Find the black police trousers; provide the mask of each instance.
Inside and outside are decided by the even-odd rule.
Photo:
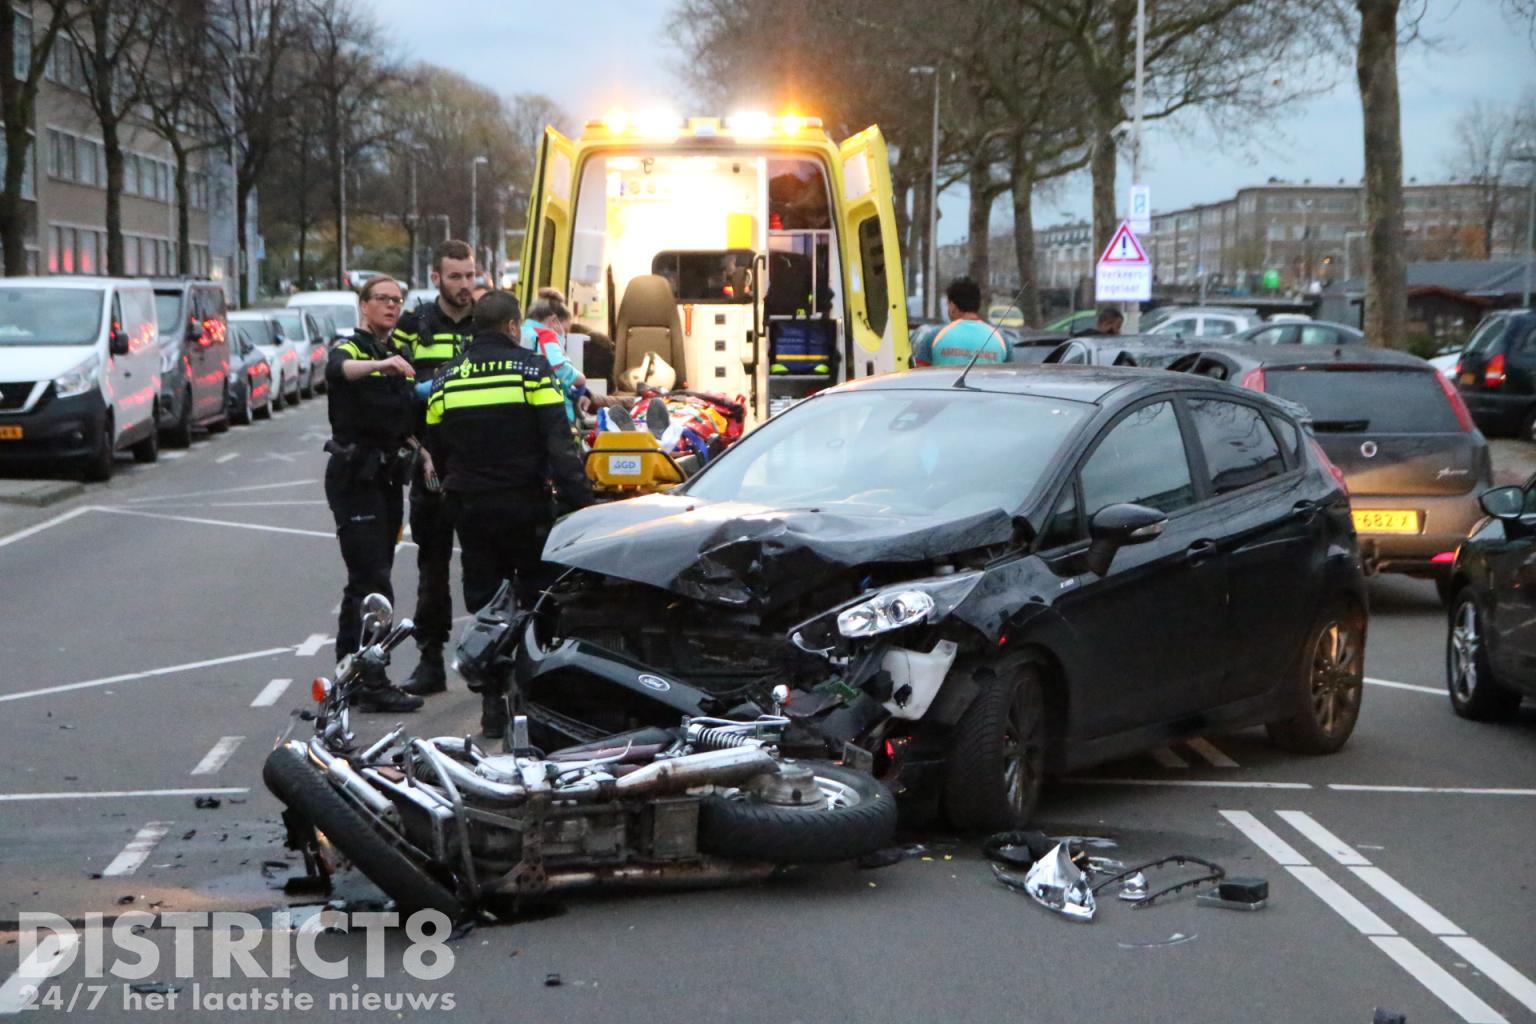
[[[412,482],[409,498],[409,517],[412,539],[417,546],[418,585],[414,620],[416,641],[420,646],[445,645],[450,637],[452,610],[449,575],[454,538],[453,525],[442,493],[430,493],[419,478]]]
[[[547,496],[524,491],[497,490],[491,491],[449,493],[449,507],[462,551],[461,566],[466,610],[472,614],[489,604],[504,579],[512,581],[518,608],[531,608],[549,578],[541,556],[553,517]]]
[[[333,454],[324,475],[326,497],[334,518],[347,577],[340,608],[335,649],[337,660],[356,651],[360,645],[362,600],[369,594],[376,592],[393,601],[391,574],[395,548],[403,523],[404,501],[402,485],[381,472],[371,480],[359,480],[345,458]]]

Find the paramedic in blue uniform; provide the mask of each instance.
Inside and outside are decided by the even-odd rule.
[[[946,290],[948,323],[937,331],[921,335],[914,340],[912,358],[914,366],[967,366],[975,356],[977,364],[1001,364],[1009,362],[1012,354],[1011,345],[998,329],[980,318],[982,297],[980,287],[966,276],[953,279]]]

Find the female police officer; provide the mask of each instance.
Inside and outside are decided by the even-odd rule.
[[[332,455],[325,474],[326,497],[334,517],[347,577],[340,610],[335,648],[337,660],[359,649],[362,599],[374,591],[392,599],[391,569],[403,518],[403,483],[407,477],[416,416],[412,366],[391,338],[400,315],[403,298],[402,286],[387,276],[369,278],[360,291],[363,326],[332,348],[325,371],[332,438],[325,448]],[[381,668],[366,670],[367,687],[352,704],[361,711],[412,711],[424,702],[392,686]]]

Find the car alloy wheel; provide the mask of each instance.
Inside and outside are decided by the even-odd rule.
[[[1481,642],[1479,618],[1475,602],[1468,594],[1455,609],[1449,641],[1450,683],[1452,694],[1462,703],[1471,702],[1479,685],[1477,663],[1481,650]]]
[[[1313,654],[1311,676],[1311,696],[1313,713],[1320,731],[1329,736],[1336,735],[1340,730],[1351,728],[1358,710],[1362,677],[1359,639],[1347,623],[1335,619],[1319,635]]]
[[[1025,820],[1032,809],[1037,796],[1035,790],[1043,762],[1043,749],[1040,743],[1041,720],[1031,708],[1025,691],[1021,688],[1016,691],[1009,709],[1003,740],[1003,763],[1005,791],[1008,804],[1018,820]]]

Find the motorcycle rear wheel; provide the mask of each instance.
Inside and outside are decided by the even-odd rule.
[[[272,750],[263,767],[263,780],[270,791],[327,837],[364,875],[396,903],[402,915],[426,909],[436,909],[457,922],[466,912],[460,900],[401,847],[405,841],[391,836],[338,794],[298,744],[285,743]]]
[[[881,783],[866,774],[826,762],[803,762],[814,773],[818,787],[827,799],[818,806],[787,806],[763,802],[743,791],[705,796],[700,807],[698,844],[701,851],[728,859],[797,863],[824,863],[855,859],[889,844],[898,821],[895,799]]]

